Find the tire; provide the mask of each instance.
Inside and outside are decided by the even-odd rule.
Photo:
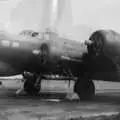
[[[81,79],[83,80],[78,79],[75,84],[74,87],[74,92],[77,93],[78,97],[79,95],[80,100],[91,100],[95,94],[95,87],[93,81],[91,80]]]
[[[28,94],[33,96],[34,95],[38,95],[41,88],[41,86],[37,86],[37,87],[33,84],[35,84],[35,80],[32,80],[35,78],[31,79],[27,79],[24,84],[24,91]]]
[[[2,85],[2,81],[0,81],[0,85]]]

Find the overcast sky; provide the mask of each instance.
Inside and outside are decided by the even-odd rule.
[[[61,20],[62,22],[61,21],[62,26],[65,26],[63,28],[67,27],[70,25],[84,25],[89,27],[93,29],[108,28],[115,30],[119,32],[120,32],[120,0],[71,0],[71,7],[70,9],[69,5],[70,5],[68,1],[70,1],[70,0],[58,0],[63,2],[60,6],[62,9],[61,5],[65,11],[60,10],[64,13],[64,14]],[[51,19],[48,14],[50,11],[51,6],[50,1],[53,1],[51,0],[0,0],[0,26],[1,31],[3,29],[9,30],[11,32],[18,32],[23,29],[25,28],[37,30],[39,29],[40,30],[44,27],[46,27],[50,25],[50,22],[49,22]],[[64,1],[67,1],[67,5],[64,5]]]
[[[72,5],[73,9],[74,23],[77,24],[86,24],[92,27],[93,26],[97,27],[97,28],[101,27],[105,28],[109,28],[118,30],[120,33],[120,0],[73,0]]]

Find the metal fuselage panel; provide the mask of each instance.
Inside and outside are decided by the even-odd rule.
[[[21,73],[25,70],[32,72],[42,72],[46,73],[51,72],[56,72],[56,69],[59,64],[60,60],[62,62],[62,66],[65,67],[72,68],[75,64],[76,66],[80,63],[77,62],[77,65],[75,61],[70,62],[72,58],[76,60],[81,59],[82,54],[85,50],[86,48],[83,46],[82,46],[80,42],[78,42],[62,38],[57,36],[53,36],[52,39],[46,40],[34,38],[26,38],[19,36],[8,36],[3,34],[1,35],[0,33],[0,62],[2,66],[0,70],[0,75],[2,76],[13,75]],[[45,58],[47,62],[46,63],[42,63],[41,60],[41,54],[37,53],[38,51],[42,52],[41,51],[40,49],[43,44],[45,44],[48,46],[49,50],[49,54],[47,54],[47,59]],[[62,58],[63,56],[69,58],[69,60],[65,60]]]
[[[27,66],[30,62],[31,58],[34,56],[33,52],[38,49],[39,49],[39,43],[40,45],[39,41],[35,40],[34,41],[25,39],[21,38],[23,37],[17,36],[8,36],[3,34],[1,35],[0,33],[0,62],[1,67],[0,71],[0,75],[13,75],[21,73],[25,70]]]
[[[61,69],[68,69],[74,72],[75,68],[78,73],[80,71],[77,71],[78,66],[82,65],[80,64],[82,63],[78,61],[81,60],[82,54],[85,52],[87,52],[87,50],[85,46],[86,45],[81,44],[81,42],[74,41],[58,37],[55,37],[47,41],[45,41],[40,45],[46,44],[48,46],[49,52],[47,56],[47,58],[45,58],[47,62],[43,64],[41,62],[40,65],[41,70],[40,71],[45,73],[50,72],[54,72],[54,73],[58,71],[58,69],[59,67],[59,71]],[[73,69],[74,67],[74,71]]]
[[[55,38],[51,38],[52,42],[52,46],[57,49],[53,51],[56,51],[56,54],[59,54],[61,53],[62,56],[65,56],[76,59],[81,59],[81,55],[85,52],[87,51],[86,46],[80,41],[71,40],[60,37],[53,37]],[[57,52],[58,50],[58,53]]]

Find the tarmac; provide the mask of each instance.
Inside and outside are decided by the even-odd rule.
[[[42,89],[39,96],[29,96],[24,93],[24,92],[19,95],[15,94],[16,90],[23,84],[18,81],[5,80],[4,79],[3,84],[0,88],[0,120],[67,120],[72,118],[76,118],[81,116],[84,117],[94,116],[103,115],[108,115],[117,114],[120,110],[120,83],[103,82],[99,81],[95,82],[96,90],[96,95],[94,99],[90,101],[81,101],[75,93],[73,93],[73,87],[74,83],[72,82],[68,87],[68,82],[60,81],[43,81],[42,84]]]

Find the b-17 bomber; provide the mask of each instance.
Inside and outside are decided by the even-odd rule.
[[[40,92],[41,86],[41,79],[51,80],[53,75],[58,77],[53,78],[56,80],[75,80],[74,91],[79,96],[81,100],[88,100],[92,98],[95,94],[95,88],[93,80],[114,81],[120,81],[119,63],[120,47],[120,35],[114,31],[110,30],[98,30],[94,32],[89,38],[89,39],[84,42],[72,40],[64,38],[53,32],[48,30],[48,31],[41,33],[33,32],[29,32],[30,35],[27,36],[22,33],[18,35],[12,35],[5,32],[0,32],[0,76],[9,76],[21,74],[23,75],[24,83],[24,91],[28,94],[32,95],[36,95]]]

